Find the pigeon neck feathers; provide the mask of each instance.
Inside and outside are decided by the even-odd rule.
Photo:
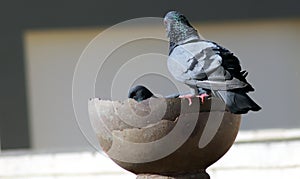
[[[190,27],[184,24],[174,24],[172,28],[171,26],[171,31],[169,33],[170,42],[174,43],[175,44],[181,44],[186,42],[190,40],[199,39],[201,39],[200,38],[196,30],[192,27]]]
[[[170,42],[170,51],[176,47],[176,46],[193,41],[197,41],[201,40],[201,38],[198,34],[197,30],[189,23],[186,17],[182,14],[176,11],[172,11],[168,13],[167,13],[164,19],[164,22],[166,26],[167,34],[169,38]]]
[[[170,37],[169,46],[169,56],[171,53],[174,49],[176,47],[179,45],[182,45],[186,43],[197,41],[201,40],[201,39],[196,30],[194,28],[193,31],[187,32],[183,34],[180,32],[174,33],[170,33],[169,39]]]

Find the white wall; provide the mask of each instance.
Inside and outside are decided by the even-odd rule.
[[[213,23],[204,23],[197,26],[198,30],[205,38],[213,40],[230,49],[239,57],[243,68],[250,72],[248,78],[257,91],[250,95],[264,108],[261,112],[245,115],[241,129],[274,128],[281,128],[300,127],[298,116],[300,97],[299,93],[300,89],[299,55],[300,39],[300,20],[282,20],[276,21]],[[27,31],[24,35],[27,71],[27,79],[30,114],[30,123],[31,137],[34,149],[65,148],[88,148],[88,143],[78,128],[72,107],[72,82],[75,66],[84,48],[101,30],[97,29],[65,29],[61,30],[35,30]],[[175,92],[176,88],[168,79],[156,75],[148,76],[137,79],[137,83],[143,81],[152,90],[156,93],[165,94]],[[162,27],[145,26],[144,28],[129,27],[123,31],[117,31],[106,43],[108,48],[113,45],[115,39],[124,37],[147,30],[154,34],[161,34]],[[96,95],[103,98],[110,98],[109,85],[105,86],[99,75],[96,81]],[[166,62],[156,67],[146,66],[150,70],[162,70],[167,72]],[[120,94],[115,95],[125,98],[128,88],[119,88]],[[93,133],[89,129],[88,119],[86,115],[86,128],[92,139]],[[155,57],[150,55],[139,59],[149,61]],[[119,80],[131,80],[125,74]],[[159,47],[163,51],[167,52],[168,46]],[[135,47],[133,42],[131,52],[143,44]],[[164,56],[155,58],[163,62]],[[152,43],[157,45],[156,41],[151,42],[146,41],[148,45]],[[122,56],[114,56],[115,59],[122,58]],[[106,51],[99,47],[99,52]],[[99,59],[95,56],[89,58]],[[109,79],[107,75],[103,79]],[[153,78],[158,79],[153,82]],[[87,109],[82,109],[84,113]],[[163,45],[163,42],[158,45]]]

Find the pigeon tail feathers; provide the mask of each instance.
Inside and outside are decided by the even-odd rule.
[[[258,111],[262,108],[254,102],[245,92],[241,91],[215,91],[216,95],[223,100],[226,105],[231,113],[238,114],[245,114],[250,110],[254,111]]]

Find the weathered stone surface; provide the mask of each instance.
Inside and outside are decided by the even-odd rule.
[[[187,173],[193,173],[196,175],[202,175],[206,168],[215,162],[225,154],[232,145],[239,130],[241,116],[227,112],[224,104],[219,100],[214,98],[206,101],[204,104],[200,104],[198,99],[193,99],[193,105],[189,106],[187,100],[156,98],[151,98],[140,103],[130,99],[123,102],[115,101],[107,101],[96,99],[92,99],[89,103],[89,112],[92,125],[98,137],[99,142],[104,151],[119,165],[128,170],[137,174],[152,174],[162,175],[170,177],[179,175],[182,176]],[[208,143],[202,141],[207,139]],[[145,177],[145,175],[138,177]]]

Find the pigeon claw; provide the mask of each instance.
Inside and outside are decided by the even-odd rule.
[[[198,97],[201,99],[201,103],[203,104],[206,97],[209,97],[209,95],[205,93],[204,93],[200,95],[195,96]]]
[[[192,98],[195,97],[200,98],[201,99],[201,103],[203,104],[205,100],[206,97],[209,97],[209,95],[205,93],[204,93],[200,95],[195,95],[197,96],[190,94],[184,95],[180,95],[179,98],[188,99],[189,103],[189,106],[193,105],[192,104]]]
[[[188,95],[180,95],[179,98],[183,99],[181,98],[186,99],[188,99],[189,103],[189,106],[193,105],[192,104],[192,97],[196,97],[195,96],[191,94],[186,94]]]

